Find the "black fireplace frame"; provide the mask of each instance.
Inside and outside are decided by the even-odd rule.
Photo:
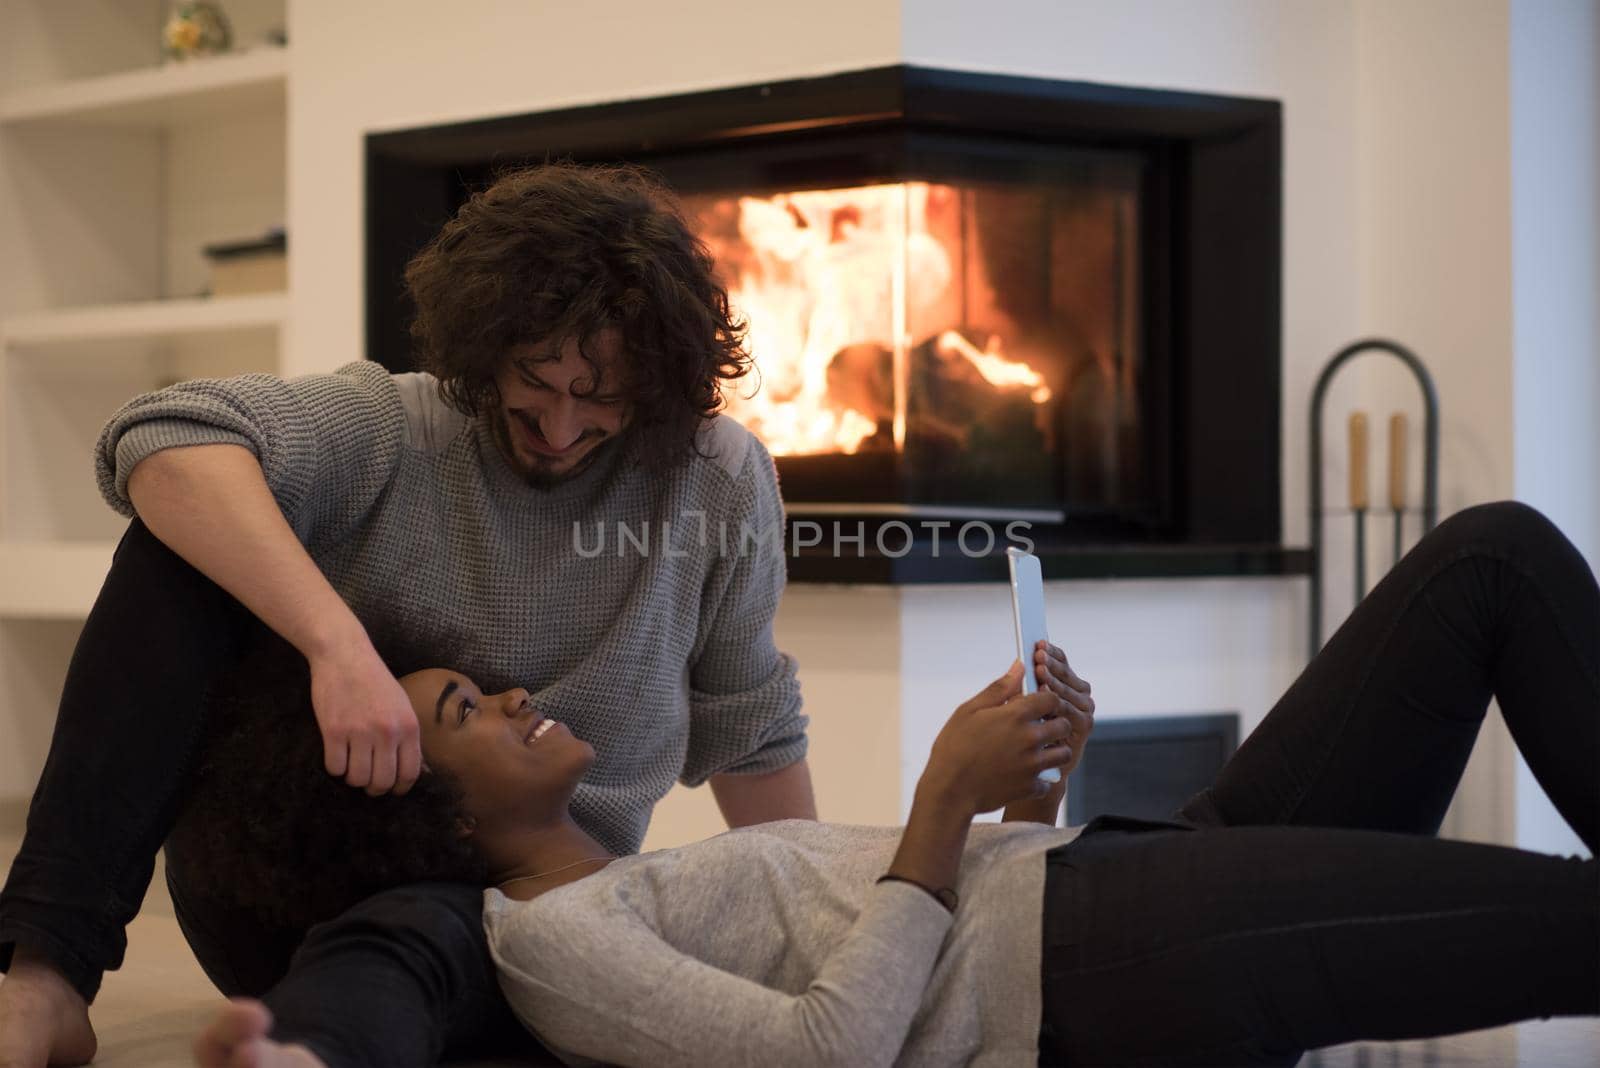
[[[1081,825],[1100,815],[1112,814],[1152,820],[1169,820],[1192,795],[1209,784],[1238,747],[1241,716],[1236,710],[1101,718],[1095,723],[1093,741],[1074,773],[1067,780],[1066,815],[1073,825]]]
[[[1165,406],[1171,437],[1153,468],[1170,505],[1140,531],[1118,529],[1099,539],[1066,526],[1033,533],[1048,576],[1264,574],[1304,573],[1305,553],[1281,547],[1281,469],[1282,112],[1277,101],[900,66],[371,134],[366,137],[366,354],[395,372],[411,369],[402,267],[462,202],[463,175],[531,159],[651,162],[692,152],[719,153],[731,145],[784,143],[819,138],[1002,138],[1014,144],[1139,151],[1154,163],[1144,210],[1171,245],[1164,264],[1146,279],[1168,290],[1149,294],[1143,327],[1149,356],[1169,361],[1170,373],[1153,403]],[[1005,572],[1002,558],[929,560],[920,550],[896,559],[875,558],[869,536],[866,555],[840,561],[827,549],[793,558],[791,577],[827,581],[939,581],[997,577]],[[897,179],[890,156],[857,153],[873,169],[859,179]],[[833,159],[828,179],[844,177]]]

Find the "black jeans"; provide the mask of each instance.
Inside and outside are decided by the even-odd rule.
[[[122,964],[126,926],[139,910],[153,873],[154,858],[180,815],[206,733],[204,694],[266,631],[246,609],[172,552],[135,519],[119,545],[109,574],[74,651],[47,761],[30,807],[24,841],[0,897],[0,970],[7,966],[17,943],[44,953],[87,1000],[94,1000],[103,972]],[[263,996],[279,1022],[273,1034],[284,1041],[304,1041],[331,1064],[402,1068],[448,1057],[543,1052],[511,1014],[498,986],[481,925],[480,888],[429,884],[379,894],[338,919],[305,932],[277,929],[185,889],[184,872],[200,860],[168,852],[168,882],[181,928],[208,976],[224,994]]]
[[[1042,978],[1045,1004],[1040,1063],[1083,1065],[1291,1064],[1307,1049],[1358,1039],[1396,1039],[1465,1031],[1533,1017],[1600,1013],[1600,872],[1596,862],[1435,838],[1492,694],[1530,768],[1564,818],[1594,853],[1600,834],[1600,591],[1582,556],[1546,519],[1525,505],[1497,504],[1462,511],[1425,537],[1360,605],[1218,775],[1170,824],[1105,818],[1048,856]]]

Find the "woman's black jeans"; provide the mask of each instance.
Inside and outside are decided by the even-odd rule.
[[[126,926],[138,912],[152,876],[155,856],[175,824],[191,784],[205,730],[206,690],[266,633],[260,623],[234,599],[172,552],[135,519],[119,545],[108,578],[83,629],[71,662],[47,762],[29,809],[25,838],[0,897],[0,970],[8,966],[16,943],[44,953],[87,1000],[93,1001],[104,971],[122,964]],[[168,849],[168,882],[180,926],[207,975],[224,994],[263,996],[280,1021],[274,1037],[306,1043],[332,1065],[405,1068],[452,1056],[514,1051],[527,1057],[542,1051],[511,1014],[500,991],[481,925],[481,889],[467,886],[429,885],[391,890],[308,932],[266,928],[250,916],[186,891],[183,871],[203,859],[178,856]]]
[[[1305,1049],[1358,1039],[1396,1039],[1470,1030],[1533,1017],[1600,1013],[1600,871],[1597,862],[1435,839],[1492,695],[1537,781],[1593,854],[1600,839],[1600,591],[1582,556],[1542,515],[1520,504],[1475,507],[1450,518],[1420,542],[1361,604],[1228,763],[1212,786],[1190,801],[1170,825],[1106,818],[1048,857],[1043,960],[1045,1011],[1040,1063],[1082,1065],[1292,1064]]]

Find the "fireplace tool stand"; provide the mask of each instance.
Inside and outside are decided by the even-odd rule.
[[[1350,344],[1332,357],[1320,374],[1313,391],[1310,420],[1310,537],[1311,543],[1309,656],[1314,657],[1321,648],[1323,544],[1322,434],[1324,406],[1329,385],[1339,371],[1354,357],[1369,352],[1386,352],[1401,360],[1414,374],[1424,403],[1424,436],[1422,514],[1422,534],[1433,528],[1437,520],[1438,401],[1433,379],[1419,358],[1403,345],[1384,339],[1366,339]],[[1350,509],[1354,522],[1354,566],[1356,603],[1366,594],[1366,524],[1369,501],[1367,472],[1368,432],[1366,412],[1352,412],[1349,422],[1350,474]],[[1389,443],[1389,501],[1392,518],[1392,567],[1401,557],[1402,521],[1406,508],[1405,477],[1406,416],[1398,412],[1391,417]]]

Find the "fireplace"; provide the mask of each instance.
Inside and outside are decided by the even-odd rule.
[[[1304,559],[1279,545],[1280,107],[1274,102],[898,67],[847,74],[370,135],[368,139],[368,355],[396,371],[409,368],[401,269],[461,201],[503,167],[548,158],[645,163],[669,182],[715,256],[735,307],[748,321],[757,374],[731,388],[727,410],[761,437],[776,458],[791,522],[847,531],[843,540],[796,538],[795,578],[917,580],[991,577],[1004,571],[998,552],[938,552],[939,532],[968,523],[1023,524],[1049,575],[1246,573],[1300,570]]]
[[[727,410],[761,437],[780,464],[793,514],[875,508],[901,514],[963,514],[1062,523],[1068,513],[1143,521],[1158,512],[1143,454],[1149,400],[1139,336],[1138,158],[1065,151],[1046,168],[1015,161],[1006,178],[975,178],[922,162],[923,179],[828,188],[697,193],[685,197],[686,210],[717,259],[734,304],[748,318],[761,388],[730,390]]]

